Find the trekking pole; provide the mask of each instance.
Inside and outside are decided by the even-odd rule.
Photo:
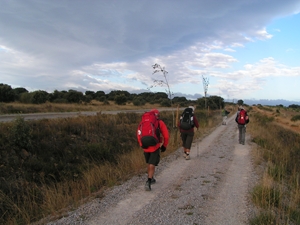
[[[197,141],[197,157],[199,157],[199,141]]]

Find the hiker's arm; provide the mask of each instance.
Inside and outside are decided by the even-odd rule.
[[[142,146],[140,137],[139,133],[139,129],[137,129],[136,134],[139,145]]]
[[[160,120],[160,127],[161,133],[163,137],[164,140],[163,145],[165,147],[167,147],[169,142],[169,132],[167,128],[167,127],[164,122]]]
[[[197,129],[199,128],[199,124],[197,119],[194,115],[194,124]]]

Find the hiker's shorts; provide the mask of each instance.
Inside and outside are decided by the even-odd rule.
[[[152,152],[144,152],[145,159],[147,164],[151,164],[157,166],[160,161],[160,149],[159,147],[156,151]]]
[[[181,138],[183,143],[183,147],[187,149],[191,149],[192,144],[194,135],[194,132],[182,132],[181,134]]]

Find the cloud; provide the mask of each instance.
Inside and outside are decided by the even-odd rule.
[[[243,70],[233,70],[233,65],[239,62],[239,59],[231,55],[251,42],[271,39],[272,35],[267,32],[265,26],[274,19],[289,15],[299,8],[299,0],[277,1],[263,1],[259,0],[249,1],[233,0],[229,3],[225,1],[193,0],[179,1],[163,0],[158,2],[138,0],[83,1],[79,0],[59,1],[5,0],[1,2],[0,17],[0,71],[2,82],[15,86],[25,87],[30,90],[39,89],[50,91],[76,88],[84,90],[109,90],[122,89],[131,91],[146,90],[153,80],[162,78],[160,74],[152,75],[152,64],[158,63],[165,67],[168,72],[168,80],[171,86],[194,84],[201,84],[201,77],[208,74],[217,79],[223,78],[222,84],[233,81],[240,76],[255,79],[283,74],[298,76],[297,69],[277,64],[274,59],[264,59],[256,63],[246,65]],[[233,82],[231,87],[237,85]]]

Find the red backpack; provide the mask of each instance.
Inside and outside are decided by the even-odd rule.
[[[245,125],[247,121],[245,120],[247,120],[246,117],[246,111],[243,109],[241,109],[238,116],[238,124]]]
[[[140,137],[141,143],[139,144],[142,144],[142,148],[147,148],[151,146],[155,146],[156,144],[160,142],[160,136],[159,121],[156,116],[155,113],[150,111],[151,112],[146,112],[142,115],[142,119],[138,127],[138,134]]]

